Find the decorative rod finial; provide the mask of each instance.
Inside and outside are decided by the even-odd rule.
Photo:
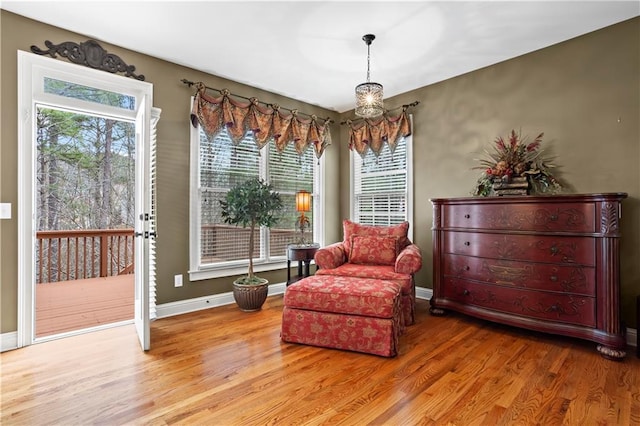
[[[362,37],[362,38],[367,46],[371,45],[372,41],[375,39],[375,35],[371,34],[367,34]]]

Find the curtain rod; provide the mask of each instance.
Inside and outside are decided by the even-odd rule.
[[[314,115],[303,113],[299,111],[280,106],[277,106],[281,109],[286,110],[290,112],[296,111],[297,115],[303,115],[312,119]],[[181,82],[191,87],[197,84],[196,82],[190,81],[183,78]],[[228,95],[250,101],[254,98],[249,98],[244,96],[238,95],[231,93]],[[257,102],[273,109],[274,104],[269,103],[258,100]],[[223,94],[224,91],[219,89],[214,88],[204,85],[205,89],[213,90]],[[333,120],[328,117],[326,118],[320,118],[320,119],[325,121],[325,123],[333,123]],[[319,118],[316,114],[315,116],[317,118]]]
[[[384,111],[388,112],[396,110],[402,108],[402,109],[406,109],[410,107],[414,107],[418,105],[420,102],[418,101],[414,101],[414,102],[397,107],[387,110]],[[366,119],[364,118],[360,118],[360,117],[353,120],[347,120],[340,122],[341,125],[348,124],[346,123],[362,120]]]

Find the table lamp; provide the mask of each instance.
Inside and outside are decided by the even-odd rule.
[[[300,244],[307,244],[304,237],[305,227],[310,226],[310,222],[304,213],[311,211],[311,195],[308,191],[303,190],[296,192],[295,202],[296,200],[296,211],[301,213],[297,220],[297,224],[301,232]]]

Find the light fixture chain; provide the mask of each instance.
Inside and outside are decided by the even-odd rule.
[[[367,44],[367,69],[366,82],[369,83],[370,81],[370,44]]]

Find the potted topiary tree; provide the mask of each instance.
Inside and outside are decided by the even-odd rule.
[[[251,178],[232,188],[226,195],[225,199],[220,201],[222,219],[225,223],[249,228],[248,255],[249,261],[248,274],[233,281],[233,292],[234,298],[241,310],[250,312],[260,310],[268,294],[268,280],[255,276],[253,268],[253,257],[255,242],[255,227],[265,226],[269,228],[273,227],[278,221],[277,213],[282,209],[283,205],[280,195],[274,191],[272,185],[258,178]]]

